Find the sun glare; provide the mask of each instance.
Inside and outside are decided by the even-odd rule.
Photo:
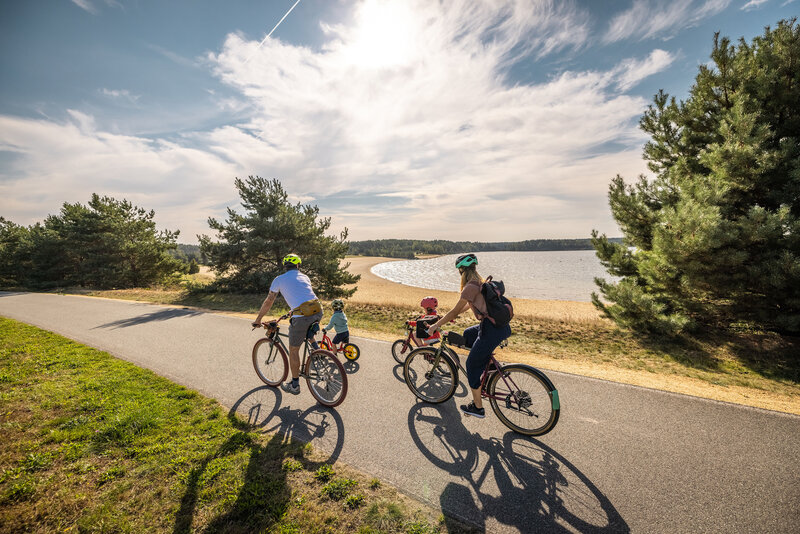
[[[390,67],[406,64],[412,57],[415,44],[413,37],[413,17],[406,2],[381,0],[369,0],[361,5],[356,16],[357,27],[354,38],[347,47],[348,57],[352,63],[359,66],[375,68]]]

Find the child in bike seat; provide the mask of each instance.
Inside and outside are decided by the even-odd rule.
[[[332,340],[333,345],[337,345],[340,343],[349,343],[349,335],[348,320],[346,315],[343,310],[344,305],[342,300],[338,299],[334,299],[331,304],[331,306],[334,311],[328,325],[323,329],[323,333],[325,333],[332,328],[335,329],[336,333]]]
[[[427,330],[428,326],[439,320],[440,316],[438,313],[438,301],[435,297],[427,296],[421,300],[420,305],[425,312],[416,319],[416,336],[423,344],[428,345],[440,339],[441,335],[437,330],[432,337],[428,335]],[[414,325],[413,320],[410,324]]]

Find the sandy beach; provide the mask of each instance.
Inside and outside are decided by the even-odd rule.
[[[395,258],[354,256],[345,259],[345,263],[349,262],[348,271],[354,274],[360,274],[361,278],[357,285],[358,291],[349,299],[353,302],[371,304],[387,304],[412,308],[416,309],[421,299],[426,296],[434,296],[439,300],[440,310],[446,311],[452,308],[458,300],[458,293],[447,291],[418,288],[390,281],[373,274],[370,270],[376,264],[388,261],[399,261]],[[514,298],[513,302],[516,315],[537,318],[561,321],[582,322],[602,320],[599,313],[591,303],[584,302],[537,300]],[[454,270],[454,280],[458,279],[458,273]]]

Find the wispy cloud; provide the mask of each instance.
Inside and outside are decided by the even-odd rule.
[[[261,47],[237,34],[229,34],[220,50],[200,62],[237,94],[213,96],[221,106],[235,110],[243,120],[207,131],[196,131],[166,140],[112,134],[97,127],[91,116],[74,111],[67,122],[0,117],[0,149],[16,154],[0,175],[0,198],[14,198],[14,212],[32,215],[44,203],[54,212],[64,200],[85,202],[92,191],[126,198],[156,211],[161,225],[182,229],[187,242],[196,233],[208,233],[206,217],[224,215],[224,207],[237,204],[232,177],[253,174],[280,179],[293,199],[318,203],[324,215],[333,217],[335,227],[349,226],[352,238],[413,237],[490,240],[501,230],[505,239],[587,236],[592,228],[617,233],[605,200],[609,181],[617,172],[629,178],[647,170],[640,156],[644,136],[636,124],[648,101],[625,92],[646,77],[670,67],[675,57],[662,49],[624,60],[606,70],[565,70],[540,83],[509,84],[507,72],[520,61],[553,60],[557,52],[573,52],[588,46],[588,15],[572,2],[509,3],[458,1],[443,3],[419,1],[361,2],[351,24],[322,25],[327,41],[316,50],[268,38]],[[497,218],[489,223],[474,214],[474,205]],[[131,97],[122,90],[106,89],[108,97]]]
[[[641,79],[668,66],[673,57],[660,49],[641,60],[628,60],[607,72],[566,72],[543,84],[510,87],[504,83],[503,70],[524,57],[538,57],[559,49],[583,46],[586,38],[563,34],[560,29],[583,24],[585,15],[569,3],[547,4],[540,10],[491,9],[488,3],[465,2],[445,5],[427,2],[409,7],[403,2],[395,4],[384,28],[380,16],[360,12],[357,27],[327,27],[331,41],[319,52],[270,39],[246,65],[257,43],[230,34],[221,52],[210,57],[220,78],[251,101],[256,111],[247,123],[215,130],[206,136],[207,145],[242,168],[267,168],[272,175],[285,177],[296,191],[323,191],[319,198],[357,188],[362,195],[394,199],[393,209],[403,210],[404,228],[396,228],[396,219],[380,201],[356,214],[346,209],[337,215],[371,237],[422,230],[428,213],[434,212],[466,233],[481,231],[481,223],[462,216],[466,197],[495,213],[508,213],[513,222],[507,230],[520,238],[535,231],[529,226],[558,210],[585,209],[589,196],[595,200],[597,216],[608,209],[603,201],[608,182],[616,172],[638,166],[643,170],[638,148],[629,152],[621,148],[639,146],[642,138],[634,123],[647,104],[642,98],[617,94],[615,87],[630,88]],[[595,172],[576,176],[577,160],[610,162],[602,146],[617,143],[624,154],[615,169],[595,167]],[[554,225],[547,230],[581,235],[591,229]],[[489,192],[511,192],[513,200],[491,200]],[[392,33],[396,26],[404,37]]]
[[[94,15],[96,15],[98,12],[97,8],[88,0],[72,0],[73,3],[82,9]]]
[[[132,103],[136,103],[139,99],[141,95],[135,95],[131,94],[128,90],[114,90],[103,88],[99,91],[104,95],[113,99],[120,99],[129,101]]]
[[[616,72],[614,73],[617,77],[617,84],[620,89],[625,91],[636,85],[645,78],[668,68],[675,61],[675,56],[666,51],[659,49],[652,51],[648,57],[642,60],[630,59],[623,60],[618,66]]]
[[[236,199],[231,179],[239,170],[207,151],[189,148],[164,140],[156,140],[113,134],[98,130],[94,118],[70,109],[68,121],[59,122],[0,116],[0,150],[15,155],[14,159],[0,170],[0,196],[3,200],[3,212],[19,224],[30,224],[43,218],[43,213],[56,213],[64,201],[87,203],[92,192],[127,199],[145,208],[155,210],[160,228],[182,229],[182,241],[194,241],[195,233],[208,233],[208,228],[200,214],[220,213],[219,203],[224,202],[233,205]]]
[[[739,9],[746,11],[757,9],[770,0],[750,0],[744,5]]]
[[[604,42],[609,43],[627,39],[642,39],[657,38],[668,39],[674,37],[680,30],[694,26],[703,20],[719,13],[728,7],[731,0],[634,0],[631,8],[615,16],[610,23],[607,31],[603,38]]]

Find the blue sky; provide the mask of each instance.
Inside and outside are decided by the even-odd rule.
[[[647,171],[640,152],[646,139],[636,124],[659,88],[684,99],[700,64],[707,63],[714,33],[748,40],[782,19],[798,15],[799,0],[474,1],[302,0],[263,44],[259,44],[296,0],[244,1],[65,0],[0,2],[0,215],[25,226],[58,212],[63,201],[86,203],[93,192],[131,201],[155,212],[159,227],[182,231],[179,242],[196,243],[196,233],[210,234],[207,217],[225,217],[225,208],[239,206],[233,178],[254,175],[280,179],[293,200],[318,205],[323,216],[332,217],[332,232],[348,226],[351,239],[408,238],[487,241],[587,237],[592,229],[620,235],[607,207],[607,184],[618,173],[630,181]]]

